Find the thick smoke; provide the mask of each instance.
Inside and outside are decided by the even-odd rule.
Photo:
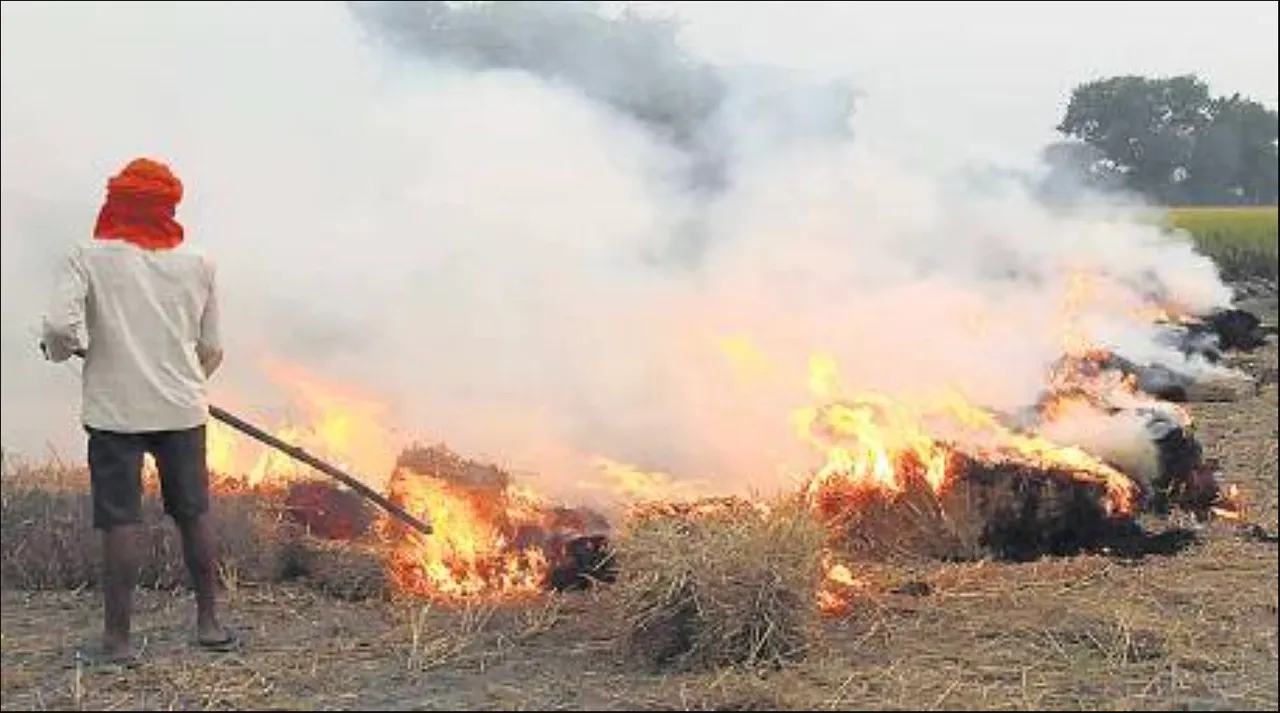
[[[535,484],[556,494],[588,498],[602,486],[598,457],[727,490],[773,490],[812,461],[788,423],[792,409],[809,404],[809,358],[823,352],[837,360],[846,389],[876,389],[899,399],[928,401],[950,387],[979,404],[1010,410],[1036,400],[1050,363],[1084,335],[1181,363],[1139,314],[1152,297],[1201,311],[1229,298],[1211,264],[1178,239],[1109,204],[1051,211],[1015,185],[993,187],[903,161],[891,141],[857,132],[851,89],[776,72],[718,68],[684,53],[661,25],[603,21],[581,3],[505,3],[490,12],[404,3],[378,8],[261,3],[251,13],[219,4],[124,8],[105,15],[62,5],[5,5],[3,20],[4,445],[31,451],[46,439],[75,453],[75,380],[35,358],[34,337],[54,262],[74,241],[86,238],[107,176],[138,153],[168,159],[189,187],[180,215],[191,239],[219,260],[230,354],[214,393],[251,420],[271,421],[289,394],[271,381],[278,361],[368,395],[386,406],[398,439],[444,440],[462,452],[540,474]],[[376,481],[387,472],[378,462],[361,473]]]
[[[678,25],[657,16],[639,14],[626,7],[608,14],[599,2],[552,2],[349,2],[353,12],[381,45],[403,54],[471,72],[515,70],[581,94],[594,103],[609,109],[617,119],[634,123],[654,141],[680,153],[684,163],[675,179],[686,199],[704,203],[723,191],[743,160],[786,149],[798,142],[848,138],[855,93],[847,83],[808,81],[770,67],[717,67],[690,53],[678,41]],[[708,237],[702,215],[694,213],[651,256],[665,262],[697,261]]]
[[[692,163],[687,186],[712,192],[723,188],[734,165],[742,157],[789,146],[793,141],[817,138],[847,138],[855,91],[840,82],[808,82],[770,67],[717,67],[690,53],[678,41],[678,25],[668,19],[637,13],[625,7],[609,14],[596,2],[516,2],[493,3],[423,2],[351,2],[352,11],[384,45],[407,54],[473,71],[516,70],[581,91],[587,98],[644,127],[651,135],[685,153]]]

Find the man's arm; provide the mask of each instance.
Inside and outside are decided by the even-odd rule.
[[[224,357],[221,337],[216,268],[212,261],[206,259],[206,265],[208,284],[208,297],[200,321],[200,332],[196,347],[197,356],[207,377],[212,376],[222,363]]]
[[[49,310],[44,318],[41,344],[47,358],[54,362],[63,362],[78,353],[83,353],[86,347],[83,337],[89,281],[80,251],[76,249],[64,260],[56,276],[54,291]]]

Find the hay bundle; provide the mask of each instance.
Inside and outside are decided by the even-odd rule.
[[[872,488],[861,489],[835,488],[819,490],[813,503],[817,516],[828,526],[833,546],[841,553],[872,560],[925,559],[950,561],[976,559],[983,555],[981,541],[985,525],[984,516],[977,509],[968,487],[962,484],[953,487],[941,498],[926,484],[914,482],[900,493],[890,493]]]
[[[622,571],[610,594],[621,611],[613,620],[619,628],[614,638],[619,650],[627,657],[656,668],[671,667],[688,670],[738,664],[746,665],[777,664],[802,657],[817,634],[818,613],[815,593],[819,580],[823,530],[801,508],[785,507],[767,515],[750,506],[717,506],[699,509],[695,507],[652,509],[631,522],[629,530],[616,546]]]
[[[396,470],[405,469],[421,475],[449,482],[470,489],[495,493],[505,490],[511,483],[511,475],[493,464],[484,463],[463,457],[442,444],[428,446],[412,446],[403,450],[397,459]]]
[[[818,491],[814,504],[819,517],[832,531],[835,545],[840,551],[877,559],[912,558],[964,560],[988,558],[1026,562],[1044,555],[1068,555],[1097,550],[1132,533],[1133,522],[1127,517],[1107,514],[1105,485],[1061,469],[1039,467],[1013,462],[989,462],[958,452],[954,455],[955,478],[938,494],[921,478],[909,472],[901,493],[835,486]]]

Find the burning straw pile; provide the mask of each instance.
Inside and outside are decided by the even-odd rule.
[[[494,599],[536,596],[548,590],[574,590],[612,579],[604,519],[588,510],[554,507],[511,483],[509,475],[494,466],[465,459],[442,447],[414,447],[403,452],[391,477],[390,500],[438,526],[430,537],[420,537],[378,512],[358,494],[324,480],[266,480],[252,485],[240,478],[218,478],[211,484],[213,521],[218,542],[221,578],[226,586],[300,580],[318,590],[343,599],[389,598],[396,591],[446,600],[477,596]],[[13,468],[4,475],[1,558],[4,587],[16,589],[73,589],[98,585],[101,550],[97,534],[92,529],[88,476],[83,468]],[[140,586],[165,589],[185,586],[187,576],[177,530],[163,514],[153,474],[144,501]]]
[[[634,513],[627,532],[616,544],[620,575],[610,594],[617,611],[615,642],[623,655],[656,668],[697,669],[736,664],[748,665],[779,664],[802,657],[816,638],[819,613],[815,593],[821,579],[822,529],[803,508],[785,507],[772,511],[735,499],[700,501],[684,505],[654,504]]]
[[[1109,514],[1105,486],[1062,468],[1045,468],[1017,462],[987,462],[960,452],[951,455],[953,478],[938,492],[906,471],[899,491],[852,486],[845,480],[818,482],[811,491],[812,506],[840,550],[862,559],[928,559],[962,561],[987,558],[1010,561],[1029,561],[1044,555],[1062,556],[1097,550],[1133,532],[1134,524],[1127,513]]]

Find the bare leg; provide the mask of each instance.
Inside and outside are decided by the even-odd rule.
[[[209,509],[209,494],[205,427],[158,433],[153,440],[154,453],[160,473],[162,493],[166,511],[180,529],[185,561],[195,593],[197,612],[197,640],[203,645],[216,645],[228,643],[228,633],[219,621],[216,597],[217,576],[215,568],[216,546]]]
[[[202,642],[217,642],[226,638],[227,633],[220,623],[217,614],[214,542],[207,514],[179,523],[185,559],[195,591],[197,610],[197,637]]]
[[[139,526],[135,524],[116,526],[103,531],[104,565],[103,589],[105,610],[103,640],[103,652],[109,656],[126,656],[131,654],[131,620],[133,595],[137,579],[139,561],[137,544]]]

